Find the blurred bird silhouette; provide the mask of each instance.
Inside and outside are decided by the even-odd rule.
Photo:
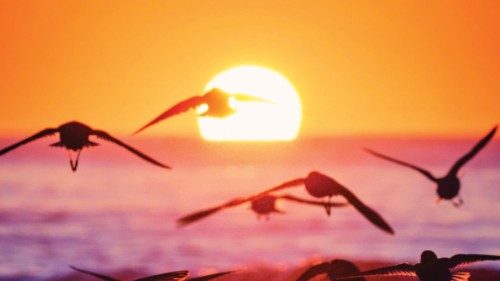
[[[210,280],[232,273],[232,271],[222,272],[188,279],[189,272],[185,270],[181,271],[170,272],[136,279],[133,281],[203,281]],[[122,281],[102,274],[80,269],[76,267],[70,265],[69,267],[79,272],[86,274],[91,275],[99,279],[109,281]]]
[[[349,279],[355,277],[376,275],[399,276],[417,276],[422,281],[465,281],[469,280],[470,274],[469,272],[452,272],[450,271],[456,268],[468,264],[483,261],[487,261],[500,260],[500,256],[490,255],[466,254],[461,254],[455,255],[449,258],[438,258],[436,254],[432,251],[428,250],[422,252],[420,262],[414,265],[406,264],[406,263],[362,272],[358,274],[348,274],[336,279]]]
[[[438,203],[441,199],[452,200],[453,206],[458,207],[463,204],[463,199],[459,196],[459,192],[461,185],[458,175],[459,170],[481,150],[493,137],[498,127],[496,126],[484,137],[466,154],[457,160],[445,176],[439,178],[435,176],[430,172],[422,168],[412,164],[390,157],[369,149],[364,149],[369,153],[375,156],[418,171],[430,180],[437,184],[437,191],[438,197],[437,201]]]
[[[247,197],[237,198],[218,206],[193,213],[183,217],[177,220],[177,224],[181,227],[194,222],[227,208],[235,207],[247,202],[251,202],[251,209],[257,214],[258,218],[264,218],[268,219],[270,214],[275,213],[285,213],[281,210],[277,209],[276,204],[277,200],[286,200],[299,203],[324,207],[325,206],[325,202],[304,199],[289,194],[275,195],[264,193],[261,193]],[[329,207],[340,207],[347,206],[347,203],[332,203],[329,203]]]
[[[208,110],[202,113],[201,116],[223,118],[235,113],[235,110],[229,104],[230,98],[234,98],[239,101],[258,102],[271,102],[269,101],[255,96],[239,93],[231,94],[223,91],[217,88],[215,88],[201,96],[195,96],[187,99],[176,104],[133,133],[136,134],[153,125],[172,116],[194,109],[204,104],[208,105]]]
[[[359,269],[352,263],[348,261],[340,259],[336,259],[329,262],[325,262],[312,266],[303,273],[296,281],[307,281],[312,279],[319,275],[326,274],[331,281],[332,281],[341,276],[352,275],[361,273]],[[366,279],[362,277],[358,277],[350,280],[355,281],[366,281]]]
[[[374,210],[366,205],[348,189],[333,179],[316,171],[311,171],[306,178],[297,178],[286,182],[263,192],[265,193],[274,192],[293,187],[304,185],[308,193],[314,197],[319,198],[328,197],[328,201],[323,203],[323,204],[328,215],[330,215],[330,211],[331,207],[329,203],[332,197],[338,195],[342,196],[353,206],[367,219],[376,226],[387,233],[394,234],[394,232],[390,225]]]
[[[79,122],[73,121],[61,125],[56,128],[47,128],[21,141],[0,150],[0,156],[5,154],[23,145],[41,138],[59,133],[60,141],[52,144],[50,146],[66,148],[68,152],[69,160],[72,171],[76,171],[78,165],[80,154],[83,148],[91,147],[99,145],[99,144],[89,140],[89,136],[96,136],[96,137],[116,144],[124,148],[145,160],[155,165],[169,169],[171,168],[157,161],[134,148],[113,137],[106,132],[101,130],[95,130]],[[76,157],[73,161],[70,151],[76,151]]]

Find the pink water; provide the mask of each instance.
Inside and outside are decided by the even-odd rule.
[[[118,147],[108,144],[82,152],[79,170],[72,174],[64,150],[46,147],[55,140],[48,139],[26,146],[0,158],[0,277],[23,275],[41,279],[70,272],[68,264],[103,272],[131,268],[153,273],[183,269],[199,272],[209,269],[225,270],[255,264],[268,264],[278,266],[294,266],[312,257],[399,260],[415,261],[423,249],[433,249],[441,256],[463,253],[500,254],[500,143],[497,139],[491,143],[463,169],[461,194],[466,204],[458,210],[446,201],[436,206],[434,185],[420,174],[370,156],[360,149],[365,146],[420,164],[439,175],[444,174],[453,162],[473,145],[476,140],[443,140],[357,139],[334,139],[305,140],[292,143],[230,144],[174,139],[126,140],[173,167],[170,172],[148,164]],[[313,169],[326,173],[348,187],[370,206],[378,210],[397,232],[395,236],[387,235],[370,224],[352,208],[335,209],[329,218],[322,209],[285,202],[280,206],[287,214],[274,216],[268,221],[259,221],[246,205],[224,211],[183,229],[176,229],[175,219],[192,211],[221,203],[234,197],[247,195],[299,176],[304,176]],[[299,196],[308,196],[302,188],[288,190]],[[1,147],[13,140],[0,140]]]

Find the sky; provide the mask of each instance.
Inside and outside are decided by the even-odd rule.
[[[122,134],[129,134],[174,103],[191,96],[201,94],[204,87],[213,76],[226,69],[243,64],[261,65],[279,72],[289,79],[299,93],[304,108],[300,137],[351,135],[470,136],[482,135],[500,120],[500,2],[493,1],[196,1],[0,1],[0,136],[27,134],[72,120],[79,120],[94,127]],[[171,119],[151,129],[145,136],[157,135],[195,137],[199,135],[194,111]]]

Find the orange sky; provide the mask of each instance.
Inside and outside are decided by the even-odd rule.
[[[211,77],[222,70],[241,64],[255,64],[269,67],[282,73],[294,84],[302,99],[303,109],[302,136],[342,135],[346,134],[481,135],[500,120],[500,1],[239,1],[0,1],[0,135],[31,133],[42,128],[75,119],[113,132],[130,133],[173,103],[199,93]],[[163,134],[186,136],[198,136],[194,112],[158,124],[145,135]]]

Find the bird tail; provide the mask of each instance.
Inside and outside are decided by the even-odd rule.
[[[456,272],[452,274],[452,281],[468,281],[471,274],[468,272]]]

